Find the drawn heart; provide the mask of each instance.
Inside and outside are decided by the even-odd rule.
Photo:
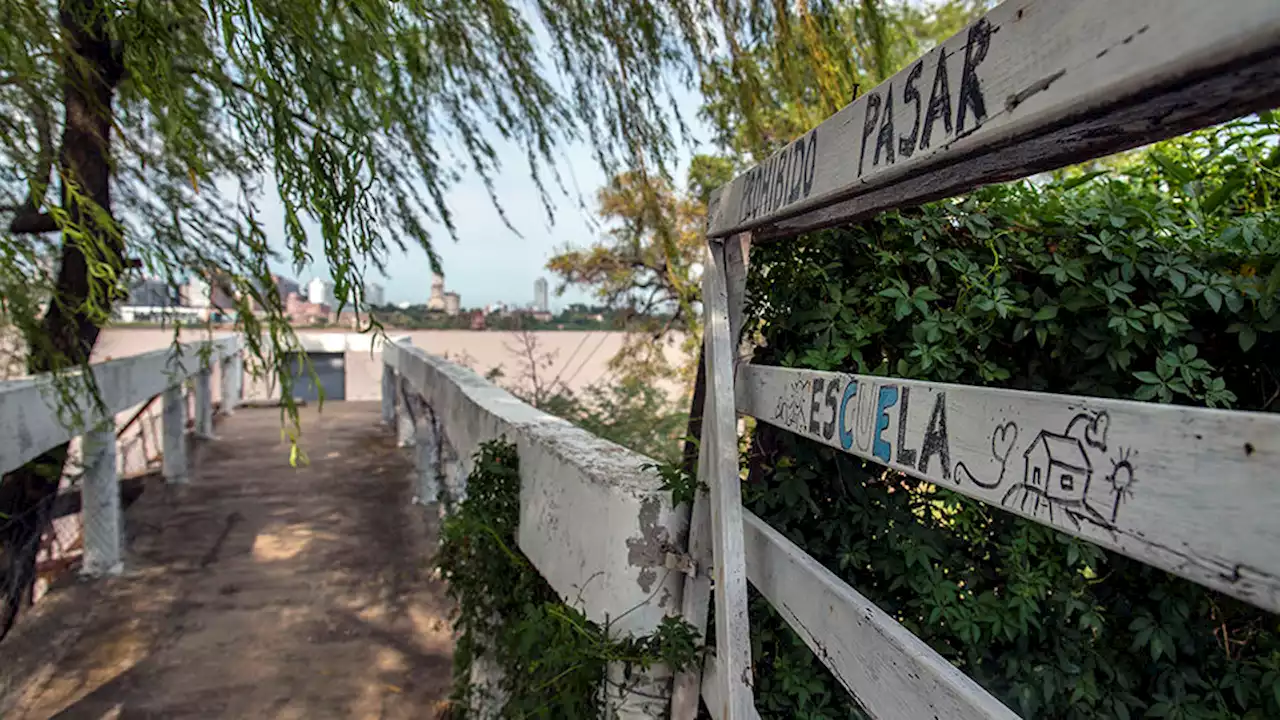
[[[1085,429],[1085,440],[1088,445],[1103,451],[1107,450],[1106,440],[1109,424],[1109,418],[1107,412],[1103,411],[1098,413]]]
[[[995,427],[992,437],[992,451],[995,458],[1002,463],[1005,463],[1017,439],[1018,429],[1017,424],[1011,421]]]

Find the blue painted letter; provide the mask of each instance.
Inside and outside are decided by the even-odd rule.
[[[853,441],[853,431],[846,429],[846,408],[849,400],[856,396],[858,387],[858,380],[851,380],[845,387],[840,405],[838,421],[839,423],[839,434],[841,445],[846,451],[851,448]]]
[[[898,395],[898,390],[896,386],[884,386],[879,389],[876,417],[877,417],[875,435],[872,450],[872,454],[886,463],[890,461],[891,451],[891,444],[883,439],[882,434],[889,426],[889,420],[885,410],[897,403]]]

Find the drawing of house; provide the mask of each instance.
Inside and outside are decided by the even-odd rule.
[[[1083,503],[1092,474],[1092,466],[1081,440],[1076,438],[1042,430],[1024,453],[1025,466],[1024,483],[1056,501],[1066,503]]]

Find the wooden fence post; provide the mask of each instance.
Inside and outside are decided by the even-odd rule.
[[[711,590],[712,544],[711,501],[704,492],[699,492],[691,509],[688,543],[688,552],[696,571],[686,578],[682,598],[682,617],[705,637]],[[729,334],[731,345],[736,351],[742,331],[742,321],[745,302],[745,284],[749,258],[750,234],[745,233],[730,238],[724,245]],[[700,666],[676,675],[673,691],[671,717],[675,720],[693,720],[697,714],[703,670]],[[703,399],[703,407],[695,409],[704,413],[694,434],[698,436],[697,480],[700,486],[709,487],[707,455],[710,435],[700,430],[708,427],[706,379],[708,375],[706,345],[705,341],[699,360],[698,382],[703,384],[702,392],[695,386],[694,397]]]
[[[756,715],[753,701],[749,627],[747,613],[747,589],[734,394],[734,363],[737,341],[732,336],[730,318],[735,316],[741,321],[741,308],[731,313],[724,242],[709,239],[703,276],[704,336],[706,367],[706,403],[703,418],[702,460],[699,475],[705,477],[709,490],[710,522],[716,610],[716,663],[719,677],[715,678],[724,708],[717,716],[725,720],[747,719]],[[697,522],[702,514],[695,509],[692,520]]]

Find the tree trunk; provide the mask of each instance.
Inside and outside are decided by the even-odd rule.
[[[74,55],[64,65],[64,123],[59,164],[61,176],[61,206],[68,216],[69,226],[84,232],[82,240],[64,233],[55,288],[39,330],[28,335],[28,369],[32,374],[87,364],[100,330],[88,309],[91,303],[97,313],[108,312],[123,265],[123,243],[111,217],[110,188],[110,136],[113,92],[124,71],[119,53],[107,35],[103,19],[107,11],[94,0],[62,0],[59,5],[59,20]],[[0,532],[4,555],[3,615],[0,619],[0,639],[10,630],[23,599],[30,596],[41,538],[48,524],[67,454],[66,444],[51,450],[5,476],[0,484],[0,517],[6,518]],[[115,270],[106,277],[89,273],[90,258]]]

